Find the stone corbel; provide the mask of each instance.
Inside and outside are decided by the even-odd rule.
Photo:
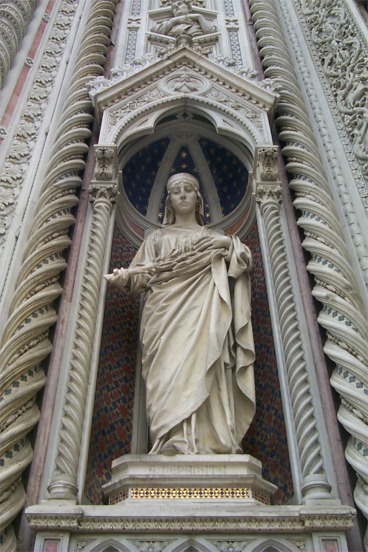
[[[288,401],[295,429],[289,427],[288,434],[296,436],[295,451],[298,466],[297,470],[303,501],[326,499],[331,499],[331,486],[328,481],[325,468],[326,462],[320,442],[319,430],[311,390],[309,373],[306,358],[306,351],[301,331],[296,299],[290,273],[290,265],[287,254],[281,218],[281,188],[277,173],[277,164],[278,146],[260,146],[256,149],[253,174],[256,185],[256,199],[261,218],[260,225],[264,231],[268,260],[269,276],[273,284],[269,286],[275,297],[276,312],[273,317],[275,335],[280,335],[280,342],[282,350],[283,365],[280,369],[284,373],[288,390],[283,399]],[[294,465],[294,478],[296,477]]]

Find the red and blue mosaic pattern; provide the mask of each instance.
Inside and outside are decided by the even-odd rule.
[[[110,479],[111,465],[112,460],[130,452],[130,442],[132,430],[136,359],[138,340],[139,306],[140,301],[138,296],[131,296],[123,293],[114,286],[108,286],[102,335],[100,357],[96,388],[93,419],[91,432],[89,456],[87,469],[85,493],[87,498],[94,504],[101,504],[103,500],[101,486]],[[110,271],[121,266],[128,266],[137,251],[121,234],[118,228],[115,228],[110,266]]]
[[[284,504],[293,496],[293,489],[285,426],[278,374],[269,309],[258,230],[255,223],[246,242],[252,251],[254,267],[252,274],[252,321],[254,336],[256,357],[255,366],[256,401],[256,415],[243,441],[243,448],[244,452],[252,455],[261,461],[263,466],[263,477],[278,487],[274,499],[275,504]]]
[[[95,505],[103,502],[101,485],[110,479],[111,464],[112,460],[130,452],[134,396],[136,353],[138,338],[139,298],[125,295],[112,287],[108,289],[101,347],[101,354],[96,389],[95,406],[92,427],[85,493],[87,498]],[[244,452],[252,455],[262,461],[264,478],[278,486],[274,501],[277,504],[287,503],[293,493],[291,474],[282,405],[272,333],[262,260],[257,228],[255,224],[246,242],[252,250],[254,261],[254,268],[252,276],[252,315],[256,352],[255,374],[257,397],[257,409],[255,418],[243,442]],[[120,266],[127,266],[134,255],[135,250],[116,228],[114,236],[110,269]]]

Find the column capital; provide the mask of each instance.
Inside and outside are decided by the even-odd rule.
[[[262,145],[256,147],[254,161],[253,172],[256,188],[256,201],[261,206],[271,203],[279,205],[281,202],[281,187],[278,178],[277,158],[279,149],[278,146],[270,145]]]
[[[117,146],[114,144],[98,144],[94,146],[95,160],[96,162],[94,172],[94,180],[103,181],[108,181],[115,180],[117,175]]]
[[[90,198],[92,203],[103,200],[113,203],[115,202],[118,191],[117,176],[117,148],[115,144],[98,144],[94,146],[95,160],[94,177],[89,186]]]

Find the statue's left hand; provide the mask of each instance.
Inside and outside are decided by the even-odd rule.
[[[204,236],[198,239],[193,245],[193,249],[198,252],[201,252],[209,249],[211,250],[224,249],[229,250],[231,243],[231,238],[228,236],[224,236],[219,234],[217,235],[212,235]]]

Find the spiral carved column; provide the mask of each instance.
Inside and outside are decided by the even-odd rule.
[[[11,66],[13,60],[18,51],[21,42],[26,32],[29,23],[36,6],[37,0],[7,0],[9,1],[0,3],[0,88],[3,86],[4,80]]]
[[[311,256],[306,269],[313,275],[315,284],[312,293],[323,306],[318,318],[319,324],[325,329],[327,339],[323,350],[336,365],[331,378],[331,384],[341,396],[341,403],[338,413],[338,419],[350,435],[346,448],[346,458],[357,472],[357,481],[354,493],[355,502],[368,518],[368,472],[367,468],[368,432],[367,426],[368,416],[368,367],[367,349],[368,331],[363,302],[356,292],[358,288],[347,247],[328,184],[318,147],[288,49],[276,4],[273,0],[250,0],[251,10],[266,77],[273,78],[280,86],[280,100],[277,107],[279,136],[284,146],[282,152],[287,161],[286,168],[290,175],[290,186],[295,192],[294,206],[301,212],[297,223],[304,231],[303,247]]]
[[[263,222],[266,238],[277,308],[277,316],[279,324],[294,423],[296,432],[296,436],[301,473],[301,480],[302,492],[305,499],[332,498],[330,494],[331,488],[326,475],[313,401],[303,343],[296,306],[296,300],[290,275],[290,269],[287,257],[280,217],[281,188],[277,179],[277,147],[258,147],[256,151],[255,164],[256,196]]]
[[[53,479],[48,489],[51,499],[75,499],[78,491],[78,483],[77,479],[84,422],[93,346],[95,339],[95,328],[97,319],[103,268],[113,206],[117,192],[117,185],[115,181],[99,181],[95,180],[90,187],[90,196],[93,206],[92,221],[86,258],[81,285],[81,291],[73,340],[71,358],[68,370],[68,379],[56,457],[56,468],[53,475]],[[104,176],[107,174],[107,153],[111,153],[110,160],[114,158],[114,148],[97,147],[98,171],[101,175],[101,165]]]
[[[95,0],[92,4],[81,44],[67,98],[60,118],[59,131],[52,149],[41,196],[37,205],[33,224],[30,230],[11,305],[9,318],[4,327],[0,351],[0,429],[1,433],[0,450],[1,471],[0,480],[0,549],[6,551],[15,550],[16,542],[11,523],[21,510],[25,501],[25,492],[22,481],[22,475],[32,460],[32,449],[28,436],[35,426],[39,417],[37,394],[44,387],[45,377],[42,365],[52,349],[49,334],[58,317],[53,304],[63,291],[58,280],[67,266],[62,252],[70,245],[69,230],[74,221],[72,210],[78,202],[77,190],[82,183],[80,173],[85,167],[84,156],[88,150],[86,142],[91,134],[90,126],[93,120],[92,105],[86,85],[89,81],[102,73],[117,0]]]

